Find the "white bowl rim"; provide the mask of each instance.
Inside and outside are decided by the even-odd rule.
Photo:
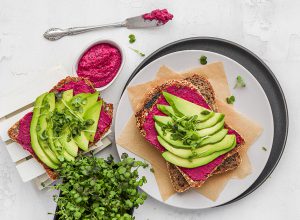
[[[114,77],[107,85],[97,88],[95,88],[99,91],[102,91],[110,86],[116,79],[119,75],[124,65],[125,58],[125,54],[123,49],[121,45],[114,40],[108,39],[104,39],[98,39],[91,42],[86,46],[84,48],[80,50],[79,57],[78,55],[74,65],[73,66],[73,73],[77,75],[78,77],[77,70],[78,64],[84,53],[92,47],[98,44],[102,43],[106,43],[110,44],[114,46],[120,51],[122,59],[121,64],[117,73]]]

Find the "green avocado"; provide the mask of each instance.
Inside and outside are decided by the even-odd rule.
[[[74,157],[76,157],[78,154],[78,147],[76,143],[72,137],[69,129],[65,129],[62,134],[59,138],[59,141],[63,147],[64,150],[70,155]]]
[[[64,100],[64,102],[68,103],[72,98],[73,96],[73,90],[71,89],[72,90],[67,90],[63,92],[62,93],[62,100],[57,101],[55,104],[55,108],[56,108],[58,112],[62,112],[62,111],[65,107],[64,103],[61,101]]]
[[[184,149],[174,148],[173,146],[169,144],[160,137],[158,136],[157,138],[160,144],[167,150],[173,154],[179,157],[188,159],[189,158],[204,157],[209,155],[215,152],[221,151],[236,145],[236,139],[235,135],[226,135],[223,140],[214,144],[208,145],[195,149],[196,150]]]
[[[75,136],[74,139],[74,140],[78,146],[78,147],[84,151],[88,151],[89,140],[88,139],[86,136],[84,131],[81,131],[80,135]]]
[[[68,161],[73,161],[76,159],[65,150],[63,152],[63,157]]]
[[[158,110],[159,110],[165,114],[169,116],[175,116],[176,114],[172,107],[171,106],[158,104],[157,106]]]
[[[64,147],[58,139],[55,139],[54,142],[55,147],[61,152],[61,159],[62,161],[66,160],[67,161],[71,161],[75,160],[75,157],[74,157],[68,153],[66,149],[64,149]]]
[[[67,102],[69,102],[73,97],[73,89],[69,89],[71,90],[67,90],[62,93],[62,99]]]
[[[210,136],[212,135],[223,128],[224,126],[225,121],[224,119],[224,115],[223,118],[218,123],[211,127],[207,128],[197,131],[197,133],[199,136],[200,137]]]
[[[50,148],[52,147],[49,143],[49,138],[47,134],[48,118],[50,117],[50,113],[54,111],[55,105],[55,97],[54,93],[48,93],[45,97],[42,103],[43,103],[41,108],[40,111],[40,116],[38,120],[37,130],[38,140],[40,145],[46,154],[54,163],[59,164],[60,162],[56,154],[55,148]]]
[[[212,117],[205,121],[201,123],[198,123],[196,128],[200,130],[203,129],[208,128],[213,126],[220,121],[225,117],[224,114],[219,113],[215,113]]]
[[[191,159],[187,159],[179,157],[175,155],[168,151],[165,151],[162,155],[166,161],[167,161],[177,166],[183,167],[186,168],[193,168],[205,165],[209,163],[220,156],[228,152],[234,148],[235,146],[236,145],[232,145],[232,146],[224,150],[218,151],[213,153],[208,156]]]
[[[62,152],[62,150],[57,148],[54,142],[53,128],[53,124],[51,120],[50,120],[47,125],[46,133],[47,133],[48,138],[47,140],[51,150],[53,150],[53,151],[58,159],[59,161],[63,161],[63,156],[61,152]]]
[[[208,136],[208,137],[201,141],[200,146],[204,146],[208,144],[213,144],[218,142],[222,140],[227,134],[228,130],[227,129],[223,129],[210,136]]]
[[[211,111],[205,108],[193,103],[178,97],[166,92],[163,92],[163,94],[168,103],[170,104],[175,111],[175,112],[181,114],[179,115],[192,116],[197,115],[198,117],[197,119],[201,121],[204,121],[208,119],[214,115],[214,112]]]
[[[157,138],[159,142],[165,149],[174,154],[180,157],[184,158],[188,158],[192,156],[192,151],[189,149],[176,148],[174,147],[159,136],[157,136]]]
[[[103,101],[101,100],[97,102],[86,111],[83,117],[84,120],[92,120],[93,122],[93,124],[86,129],[89,131],[85,131],[85,134],[87,138],[90,142],[92,142],[94,141],[94,137],[96,132],[99,119]]]
[[[73,111],[74,110],[81,118],[85,113],[85,112],[97,102],[98,98],[100,93],[97,91],[94,93],[81,93],[74,96],[69,103],[69,107],[70,105]],[[81,107],[82,107],[80,111],[76,111],[73,106],[75,102],[79,102]]]
[[[181,140],[173,140],[171,136],[171,133],[167,131],[165,131],[165,134],[163,131],[161,127],[158,123],[155,122],[155,126],[156,130],[160,137],[164,139],[167,142],[177,148],[191,148],[191,146],[189,145],[184,144]]]
[[[153,118],[155,122],[156,122],[161,125],[167,125],[169,123],[173,123],[173,119],[171,117],[167,116],[163,116],[155,115]]]
[[[49,93],[44,93],[37,98],[34,104],[34,109],[32,118],[30,126],[30,135],[32,148],[35,153],[39,159],[43,162],[49,167],[53,169],[57,169],[58,167],[58,165],[50,159],[47,155],[44,150],[39,143],[38,139],[37,128],[39,119],[41,112],[40,113],[41,109],[45,96]]]

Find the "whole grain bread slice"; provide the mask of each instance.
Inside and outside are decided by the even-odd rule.
[[[181,173],[179,169],[174,165],[168,162],[167,163],[167,170],[168,168],[170,178],[174,189],[178,192],[183,192],[187,190],[191,187],[188,182]],[[238,152],[233,155],[225,159],[221,165],[217,167],[217,168],[213,173],[213,175],[221,174],[231,170],[233,170],[237,168],[241,162],[241,158]]]
[[[186,78],[182,80],[171,80],[155,88],[147,94],[142,108],[135,113],[136,119],[136,123],[138,128],[140,132],[145,138],[147,132],[143,129],[143,125],[146,117],[156,103],[158,99],[161,95],[162,91],[171,86],[180,86],[185,87],[185,86],[196,89],[197,92],[201,94],[208,104],[212,110],[217,112],[217,109],[214,91],[211,85],[206,78],[200,76],[195,74],[190,77]],[[200,187],[206,181],[196,181],[192,180],[189,176],[184,173],[176,166],[167,162],[167,166],[172,184],[174,188],[177,192],[183,192],[192,187]],[[240,154],[239,156],[238,151],[243,144],[243,140],[242,143],[237,146],[231,151],[227,153],[221,165],[211,172],[207,178],[215,174],[223,173],[233,169],[237,168],[241,161]]]
[[[56,84],[49,92],[58,92],[58,89],[67,84],[71,82],[76,82],[82,80],[95,91],[97,91],[96,90],[93,85],[90,81],[84,78],[78,77],[65,77],[67,78],[63,79]],[[8,130],[8,134],[11,139],[12,140],[20,144],[18,141],[19,129],[20,121],[18,121]],[[42,162],[36,155],[31,153],[32,155],[44,168],[49,177],[54,180],[57,178],[57,173]],[[105,112],[112,118],[113,116],[113,105],[108,103],[103,102],[103,107]],[[97,143],[106,132],[110,129],[111,125],[110,123],[110,126],[106,127],[104,131],[100,134],[98,138],[93,141],[95,142],[88,143],[90,147]]]

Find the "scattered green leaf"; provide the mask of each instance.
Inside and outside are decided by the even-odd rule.
[[[129,43],[131,43],[131,44],[135,42],[136,40],[136,38],[134,34],[131,34],[127,37],[129,37]]]
[[[133,48],[129,47],[130,49],[139,55],[143,57],[145,56],[145,54],[138,50]]]
[[[202,65],[206,65],[207,63],[207,57],[203,55],[202,55],[199,60]]]
[[[232,95],[232,96],[226,98],[227,103],[229,104],[233,104],[235,101],[235,96]]]
[[[153,174],[155,172],[153,168],[150,168],[150,170]]]
[[[266,147],[262,147],[262,150],[267,151],[267,148]]]
[[[238,88],[242,88],[247,86],[246,85],[242,77],[239,75],[238,77],[237,75],[236,81],[236,85],[235,83],[234,89]]]

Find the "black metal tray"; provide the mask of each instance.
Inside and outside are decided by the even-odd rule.
[[[274,125],[274,133],[273,144],[269,159],[265,167],[260,175],[252,185],[242,194],[223,205],[229,204],[239,200],[245,197],[254,191],[265,182],[277,165],[281,157],[284,150],[288,134],[288,126],[289,122],[288,117],[288,111],[286,101],[280,85],[272,71],[268,67],[260,58],[250,51],[242,46],[224,39],[208,37],[194,37],[180,40],[169,44],[160,48],[147,57],[133,72],[127,82],[123,90],[123,93],[127,86],[137,73],[148,64],[162,56],[178,51],[187,50],[204,50],[218,53],[228,57],[236,61],[249,71],[258,81],[264,90],[270,103],[272,109]]]

